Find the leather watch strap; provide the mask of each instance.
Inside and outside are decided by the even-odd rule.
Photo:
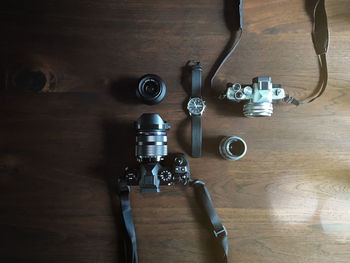
[[[192,157],[197,158],[201,157],[202,135],[201,115],[196,115],[192,114],[192,148]],[[192,97],[201,97],[202,66],[201,66],[199,61],[191,61],[192,77]]]
[[[201,66],[199,61],[195,61],[191,62],[193,63],[191,67],[192,67],[192,97],[201,97],[201,80],[202,66]]]
[[[201,156],[202,134],[201,115],[192,115],[192,157],[197,158],[198,158]]]

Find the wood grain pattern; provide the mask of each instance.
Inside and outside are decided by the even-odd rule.
[[[144,112],[157,112],[172,125],[169,135],[169,151],[187,152],[190,145],[190,123],[184,110],[184,104],[188,99],[182,68],[188,59],[199,58],[203,64],[205,77],[230,38],[223,12],[229,1],[161,1],[157,0],[141,1],[84,0],[70,1],[17,1],[3,1],[0,12],[1,30],[0,146],[0,262],[120,262],[118,204],[112,182],[123,166],[133,158],[133,122]],[[206,182],[216,208],[229,233],[230,262],[309,263],[350,262],[350,173],[349,106],[350,63],[349,0],[332,0],[326,2],[331,34],[329,54],[329,85],[323,97],[311,105],[300,107],[277,104],[272,118],[250,119],[242,117],[240,105],[216,100],[206,85],[203,92],[208,106],[203,118],[203,158],[190,160],[193,176]],[[317,61],[311,40],[310,1],[245,0],[244,5],[245,31],[240,45],[217,77],[216,86],[224,90],[226,82],[250,83],[252,78],[259,75],[271,75],[273,82],[283,84],[290,94],[300,97],[307,96],[316,85],[318,78]],[[160,194],[141,194],[134,188],[131,197],[137,235],[140,262],[216,262],[213,243],[191,189],[181,187],[163,188]],[[140,104],[134,97],[135,81],[145,73],[159,74],[167,83],[167,95],[162,103],[152,107]],[[41,93],[15,91],[13,77],[19,69],[28,67],[44,71],[51,80]],[[248,152],[244,158],[236,162],[225,161],[218,156],[218,138],[227,135],[241,136],[247,142]]]

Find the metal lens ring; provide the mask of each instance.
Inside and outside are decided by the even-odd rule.
[[[136,149],[137,155],[141,157],[143,159],[147,158],[154,159],[158,162],[162,157],[167,155],[167,135],[165,131],[163,132],[158,132],[154,131],[154,132],[143,133],[141,132],[138,133],[136,139]]]
[[[272,115],[273,111],[273,104],[268,102],[257,103],[251,102],[249,102],[245,104],[243,108],[243,112],[246,117],[268,117]]]
[[[221,141],[219,145],[219,151],[221,155],[224,159],[234,161],[238,160],[243,157],[246,153],[247,149],[247,146],[245,142],[242,138],[235,136],[231,136],[227,137],[224,137]]]
[[[135,153],[138,161],[142,162],[145,160],[150,160],[159,161],[168,154],[167,141],[167,131],[170,127],[168,123],[163,121],[161,117],[157,114],[143,114],[136,123],[136,144]]]

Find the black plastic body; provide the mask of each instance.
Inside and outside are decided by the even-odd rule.
[[[146,104],[151,105],[157,104],[161,102],[165,96],[166,92],[166,86],[164,81],[157,75],[152,74],[148,74],[141,77],[138,83],[138,85],[136,90],[136,94],[139,99]]]
[[[161,162],[149,161],[150,162],[145,161],[139,164],[138,167],[132,168],[126,168],[125,171],[124,178],[128,185],[140,185],[140,192],[159,192],[159,185],[165,185],[182,184],[187,185],[190,180],[190,169],[188,159],[186,155],[181,153],[174,153],[167,156]]]

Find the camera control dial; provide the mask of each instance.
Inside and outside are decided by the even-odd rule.
[[[162,180],[162,181],[167,183],[171,183],[171,182],[173,178],[172,174],[171,172],[167,170],[164,170],[160,172],[159,175],[160,180]]]
[[[127,166],[125,169],[125,177],[128,183],[132,185],[137,183],[138,180],[137,175],[137,171],[134,169],[129,169]]]

